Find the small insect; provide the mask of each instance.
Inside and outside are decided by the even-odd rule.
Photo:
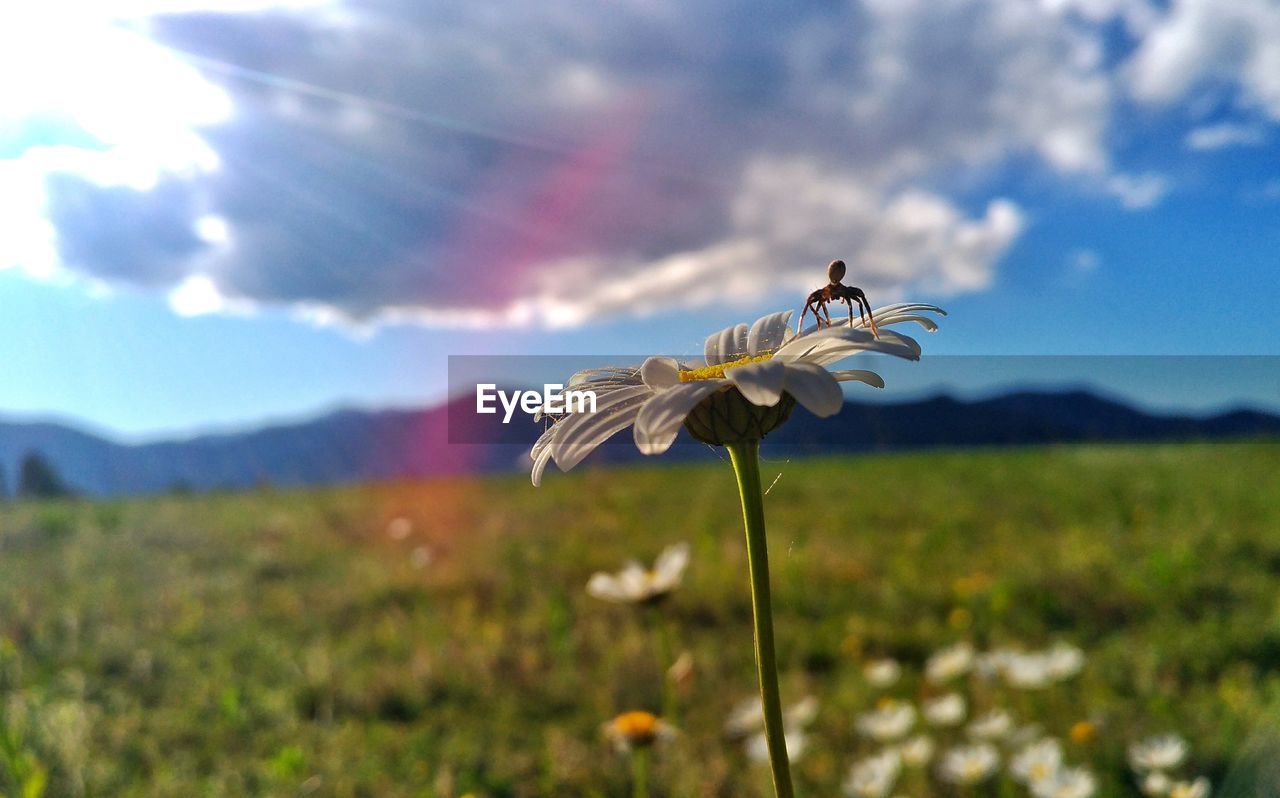
[[[857,302],[859,314],[864,324],[869,324],[873,334],[878,335],[878,329],[868,300],[864,292],[858,287],[844,285],[841,281],[846,273],[846,264],[841,260],[832,260],[828,267],[829,284],[808,295],[798,325],[797,334],[803,329],[803,322],[806,314],[812,309],[819,327],[830,326],[832,323],[827,304],[831,302],[845,301],[849,308],[850,327],[853,323],[853,305]]]

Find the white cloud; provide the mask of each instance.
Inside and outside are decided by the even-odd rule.
[[[595,258],[571,259],[554,265],[541,276],[538,290],[502,312],[493,313],[483,320],[492,323],[538,323],[554,327],[576,325],[593,318],[622,313],[649,313],[676,307],[695,307],[717,302],[755,302],[778,290],[790,301],[825,282],[825,265],[833,252],[841,254],[851,267],[846,282],[863,287],[878,302],[895,298],[903,285],[916,284],[943,295],[986,288],[994,276],[997,260],[1022,230],[1023,217],[1016,205],[1004,200],[991,201],[981,216],[969,217],[945,198],[916,189],[885,197],[871,192],[853,175],[836,173],[809,159],[778,160],[762,157],[747,164],[733,205],[731,233],[707,247],[675,253],[648,261],[606,261]]]
[[[1128,210],[1140,210],[1150,208],[1159,202],[1170,190],[1169,180],[1164,176],[1152,173],[1145,173],[1137,175],[1117,174],[1108,177],[1104,184],[1106,191],[1120,200],[1121,204]]]
[[[1200,151],[1216,150],[1238,146],[1256,146],[1265,142],[1265,135],[1262,129],[1257,126],[1231,123],[1222,123],[1195,128],[1188,133],[1185,140],[1186,146],[1190,149]]]
[[[814,287],[827,260],[843,256],[855,281],[879,299],[913,288],[944,294],[985,289],[1024,225],[1024,204],[981,190],[988,175],[1033,161],[1036,174],[1137,210],[1154,206],[1172,189],[1168,175],[1127,172],[1111,151],[1113,113],[1126,92],[1155,105],[1181,102],[1207,80],[1234,82],[1246,103],[1280,115],[1279,7],[1262,0],[1215,6],[1203,0],[1177,0],[1167,12],[1144,0],[866,0],[846,5],[815,2],[743,15],[733,3],[636,0],[586,7],[564,0],[494,9],[464,0],[442,0],[428,9],[411,0],[346,0],[260,14],[178,13],[150,20],[150,31],[186,55],[177,57],[120,30],[138,51],[109,59],[122,39],[79,37],[106,66],[83,85],[66,78],[65,53],[49,57],[44,90],[22,88],[29,109],[74,108],[77,125],[110,142],[106,153],[30,151],[23,156],[28,184],[48,167],[83,178],[44,186],[22,250],[57,243],[60,266],[92,279],[131,282],[165,293],[179,313],[227,312],[261,303],[288,306],[315,323],[399,321],[450,326],[575,325],[613,314],[792,296]],[[1245,142],[1246,130],[1230,122],[1188,134],[1193,149]],[[1129,63],[1117,71],[1113,23],[1118,21],[1137,47]],[[186,7],[210,8],[213,0],[176,0]],[[161,0],[129,0],[136,9]]]
[[[1070,254],[1068,261],[1068,265],[1071,271],[1078,275],[1086,275],[1094,272],[1101,266],[1101,258],[1096,251],[1089,249],[1077,249]]]
[[[1140,100],[1162,104],[1172,103],[1209,84],[1225,84],[1240,91],[1240,103],[1261,109],[1274,120],[1280,120],[1280,5],[1270,0],[1175,0],[1170,9],[1143,40],[1130,63],[1130,81],[1133,94]]]

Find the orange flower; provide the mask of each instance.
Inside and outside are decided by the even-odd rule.
[[[611,740],[620,751],[629,751],[635,748],[646,748],[661,740],[668,739],[676,734],[675,729],[650,712],[644,711],[630,711],[621,714],[605,724],[603,729],[605,736]]]

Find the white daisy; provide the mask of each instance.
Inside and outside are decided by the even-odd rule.
[[[1186,741],[1176,734],[1165,734],[1151,737],[1130,746],[1128,753],[1130,766],[1136,771],[1168,770],[1179,766],[1184,760],[1189,750]]]
[[[656,559],[654,567],[650,570],[633,561],[626,564],[622,570],[616,574],[598,572],[592,575],[586,587],[587,592],[594,597],[617,603],[653,603],[659,601],[679,586],[689,561],[689,545],[683,542],[666,547]]]
[[[1047,738],[1025,746],[1014,755],[1009,764],[1010,775],[1020,783],[1032,785],[1050,778],[1062,768],[1063,754],[1062,745],[1055,739]]]
[[[886,750],[876,755],[863,758],[853,765],[844,786],[845,793],[853,798],[885,798],[893,787],[901,770],[901,760],[896,751]]]
[[[1017,651],[1006,647],[1001,647],[984,652],[975,656],[974,665],[974,672],[986,679],[992,679],[1003,673],[1007,659]]]
[[[673,443],[682,425],[697,439],[716,444],[758,439],[784,421],[796,402],[822,418],[837,413],[844,403],[840,382],[859,381],[881,388],[884,384],[880,375],[864,370],[828,371],[826,367],[860,352],[878,352],[914,360],[920,357],[920,345],[910,337],[883,328],[897,323],[914,322],[932,332],[937,323],[921,313],[944,313],[938,307],[922,304],[897,304],[878,309],[873,314],[880,331],[877,335],[864,328],[860,320],[794,334],[789,325],[791,310],[764,316],[749,327],[743,323],[708,336],[704,347],[705,363],[684,364],[667,357],[651,357],[641,366],[591,369],[574,374],[566,387],[596,392],[596,412],[568,414],[551,425],[531,449],[533,484],[539,484],[547,464],[553,461],[566,472],[615,433],[632,426],[637,447],[646,454],[661,454]]]
[[[1055,682],[1065,681],[1079,674],[1083,667],[1085,659],[1083,651],[1077,647],[1066,643],[1059,642],[1052,646],[1045,654],[1048,677]]]
[[[1152,771],[1145,774],[1140,783],[1140,789],[1143,794],[1152,798],[1161,798],[1168,795],[1173,785],[1172,779],[1162,771]]]
[[[943,754],[939,769],[939,774],[943,780],[962,785],[971,785],[984,781],[992,776],[999,767],[999,757],[995,748],[988,743],[982,742],[969,745],[959,746],[948,750]]]
[[[1097,790],[1096,780],[1092,773],[1082,767],[1060,769],[1050,778],[1032,783],[1031,790],[1034,798],[1091,798]]]
[[[921,734],[911,738],[898,746],[897,749],[903,764],[913,767],[922,767],[928,764],[935,752],[936,748],[934,741],[929,736]]]
[[[1004,658],[1002,673],[1007,684],[1014,688],[1031,690],[1047,688],[1051,682],[1051,671],[1049,658],[1043,652],[1014,652]]]
[[[1207,798],[1210,793],[1210,783],[1206,778],[1200,777],[1191,782],[1183,781],[1177,782],[1172,785],[1168,793],[1168,798]]]
[[[909,702],[886,698],[881,700],[873,711],[860,715],[856,722],[857,729],[863,734],[878,742],[889,742],[900,739],[910,731],[916,720],[916,710]]]
[[[936,684],[943,684],[965,674],[972,668],[975,657],[975,652],[971,644],[965,642],[961,642],[936,652],[926,661],[925,674],[927,680]]]
[[[966,711],[966,701],[960,694],[952,692],[934,699],[927,700],[923,703],[922,710],[926,721],[931,725],[939,727],[954,727],[963,721]]]
[[[808,733],[801,728],[787,727],[784,732],[784,743],[790,762],[796,762],[808,748]],[[744,750],[749,760],[758,764],[770,762],[766,733],[758,732],[750,737],[746,742]]]
[[[863,669],[864,676],[873,687],[883,689],[893,685],[898,681],[902,673],[902,667],[897,661],[891,658],[885,658],[868,662]]]
[[[762,701],[758,695],[739,703],[730,713],[725,722],[725,732],[731,737],[740,738],[764,729],[764,714]],[[809,695],[783,712],[783,725],[788,732],[802,730],[813,723],[820,705],[815,697]]]
[[[967,728],[967,733],[976,739],[994,740],[1006,737],[1013,730],[1014,724],[1012,716],[1006,711],[999,709],[994,709],[973,720]]]

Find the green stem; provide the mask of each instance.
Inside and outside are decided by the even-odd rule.
[[[775,652],[762,489],[759,470],[759,440],[727,445],[737,479],[743,511],[752,594],[757,669],[764,712],[765,732],[776,797],[793,798],[794,794],[786,748]]]
[[[673,663],[673,649],[669,627],[659,608],[651,605],[649,615],[651,630],[657,642],[659,673],[662,686],[662,715],[664,719],[673,724],[678,722],[675,686],[670,677],[669,671]]]
[[[633,782],[633,798],[648,798],[649,794],[647,786],[648,754],[647,748],[638,748],[633,750],[631,754]]]

